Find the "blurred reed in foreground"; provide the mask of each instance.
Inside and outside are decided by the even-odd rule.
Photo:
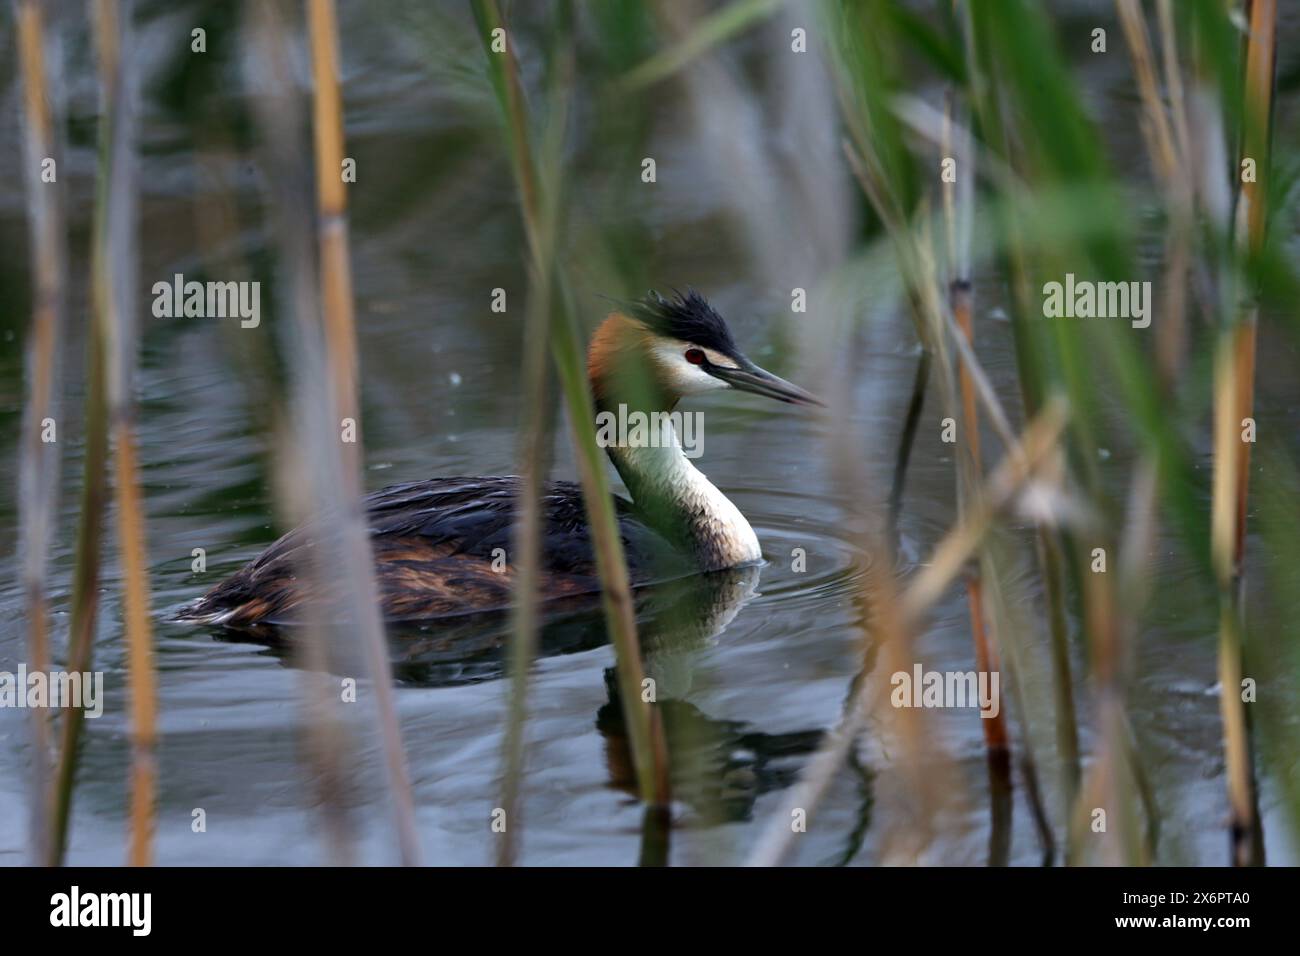
[[[152,863],[157,764],[156,752],[156,686],[145,538],[145,519],[139,480],[133,392],[138,356],[138,311],[136,307],[136,279],[139,268],[137,236],[137,101],[131,3],[122,8],[113,0],[95,0],[96,30],[102,100],[100,164],[97,183],[98,206],[104,213],[96,232],[94,279],[96,319],[104,345],[106,406],[113,447],[118,546],[121,568],[131,710],[131,813],[129,861],[135,866]]]
[[[496,91],[512,159],[529,250],[534,298],[539,291],[550,294],[536,305],[552,309],[550,346],[579,458],[579,470],[609,630],[616,651],[619,686],[642,798],[647,806],[647,833],[666,833],[669,783],[666,748],[661,721],[655,709],[647,705],[642,695],[643,668],[626,562],[616,521],[604,456],[596,441],[594,405],[586,375],[581,345],[563,270],[557,266],[552,249],[555,210],[547,204],[559,202],[561,165],[553,152],[545,168],[540,168],[531,143],[530,123],[509,34],[495,0],[474,0],[473,7],[492,83]],[[527,644],[529,636],[520,629],[514,640]],[[524,506],[534,512],[536,504]]]
[[[137,360],[136,277],[139,266],[136,239],[136,92],[132,58],[130,6],[124,12],[114,0],[95,0],[94,23],[101,102],[91,281],[93,312],[90,328],[86,401],[86,445],[67,668],[74,672],[91,670],[98,595],[102,525],[106,496],[106,465],[111,432],[114,448],[117,530],[128,657],[131,756],[128,861],[137,866],[152,862],[156,777],[156,697],[143,510],[137,466],[133,388]],[[79,707],[66,710],[54,791],[48,863],[61,863],[66,849],[83,714]]]
[[[53,98],[58,63],[47,60],[44,4],[38,0],[23,0],[15,5],[23,98],[24,165],[32,268],[33,308],[26,366],[28,386],[22,429],[22,459],[19,478],[20,546],[24,603],[28,635],[27,652],[32,669],[45,672],[51,664],[47,573],[50,544],[57,516],[56,499],[59,482],[60,369],[59,344],[63,332],[65,293],[65,254],[62,180],[44,181],[42,173],[48,160],[58,169],[63,157],[56,133],[60,119]],[[33,859],[41,864],[49,860],[52,834],[50,829],[51,733],[50,716],[38,708],[30,712],[33,773],[30,783],[29,839]]]
[[[323,642],[324,648],[306,650],[307,660],[327,664],[332,673],[350,673],[358,648],[371,693],[374,734],[384,759],[384,793],[392,810],[399,858],[404,865],[419,864],[420,852],[411,787],[396,709],[391,663],[377,599],[377,588],[360,498],[359,458],[342,436],[362,430],[356,417],[356,365],[342,189],[324,180],[341,177],[342,132],[341,100],[337,88],[337,39],[332,5],[324,1],[309,9],[317,100],[315,113],[317,204],[311,201],[311,182],[297,174],[307,125],[301,99],[291,80],[289,32],[274,0],[253,2],[247,24],[249,50],[258,53],[247,64],[255,111],[267,148],[265,158],[276,194],[272,215],[283,281],[280,312],[290,318],[280,326],[290,363],[293,433],[281,470],[282,513],[311,515],[321,537],[301,572],[311,582],[306,640]],[[321,701],[311,698],[312,688],[302,717],[309,728]],[[312,223],[319,229],[317,244],[312,242]],[[292,506],[295,499],[304,499],[306,509]]]
[[[1157,513],[1168,514],[1209,593],[1221,593],[1220,669],[1235,863],[1261,861],[1250,744],[1242,687],[1240,584],[1249,444],[1243,438],[1253,390],[1254,309],[1235,322],[1234,272],[1250,285],[1251,261],[1266,256],[1263,223],[1269,203],[1267,121],[1273,81],[1273,3],[1252,3],[1244,61],[1227,38],[1235,34],[1226,12],[1207,4],[1157,5],[1167,104],[1156,87],[1159,71],[1138,5],[1120,0],[1117,6],[1137,78],[1146,140],[1168,218],[1166,301],[1151,350],[1122,322],[1040,317],[1034,290],[1069,273],[1123,281],[1143,274],[1135,243],[1140,229],[1078,95],[1047,16],[1032,4],[958,4],[934,26],[878,3],[826,4],[825,30],[834,37],[848,91],[842,95],[860,177],[878,217],[903,254],[904,273],[920,276],[931,228],[925,197],[939,191],[933,158],[908,144],[908,128],[934,143],[945,141],[934,120],[909,93],[898,66],[904,55],[923,61],[953,83],[970,108],[985,196],[979,255],[1000,264],[1012,278],[1012,325],[1026,415],[1034,415],[1052,390],[1069,394],[1072,411],[1064,487],[1092,517],[1084,524],[1048,512],[1039,547],[1048,602],[1062,780],[1070,803],[1067,860],[1084,862],[1081,839],[1100,806],[1113,821],[1094,858],[1130,863],[1149,861],[1155,852],[1160,812],[1130,719],[1129,696]],[[1184,349],[1187,307],[1194,306],[1231,332],[1218,337],[1214,395],[1216,460],[1213,523],[1199,504],[1187,434],[1202,418],[1195,392],[1173,390]],[[1057,554],[1066,554],[1069,588],[1081,603],[1083,633],[1088,639],[1098,742],[1088,779],[1074,797],[1079,771]],[[1244,127],[1242,159],[1255,158],[1261,178],[1244,183],[1237,202],[1244,239],[1234,249],[1220,201],[1195,179],[1202,163],[1217,177],[1241,164],[1211,165],[1223,147],[1190,132]],[[1117,510],[1098,476],[1099,442],[1110,426],[1100,400],[1106,388],[1120,396],[1139,452],[1126,511]],[[1210,98],[1227,118],[1190,123],[1178,49],[1192,39],[1201,74],[1219,85]],[[965,447],[977,455],[978,430],[971,427],[969,361],[961,368]],[[925,348],[936,353],[945,395],[944,328],[918,324]],[[956,184],[976,177],[972,154],[949,144],[942,156],[956,159]],[[1006,668],[1033,642],[998,632]],[[970,339],[961,295],[952,299],[958,336]],[[1182,293],[1188,268],[1206,281],[1189,300]],[[1194,199],[1209,230],[1193,230]],[[914,303],[932,284],[910,280]],[[1104,358],[1103,366],[1083,367],[1088,354]],[[980,616],[972,599],[973,627],[978,637]],[[1138,813],[1146,817],[1145,836],[1138,833]],[[1027,726],[1018,747],[1029,746]]]
[[[1232,862],[1236,865],[1263,865],[1264,851],[1250,721],[1244,699],[1243,678],[1247,671],[1242,639],[1246,623],[1244,566],[1252,441],[1246,440],[1246,429],[1253,429],[1258,309],[1253,288],[1242,290],[1240,304],[1226,312],[1216,346],[1214,366],[1214,437],[1215,459],[1212,544],[1220,608],[1219,677],[1231,815]],[[1250,0],[1245,56],[1241,162],[1254,162],[1257,174],[1241,182],[1237,202],[1236,244],[1250,253],[1258,255],[1267,240],[1267,190],[1270,183],[1270,139],[1276,53],[1276,0]]]

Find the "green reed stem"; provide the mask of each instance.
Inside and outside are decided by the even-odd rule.
[[[561,272],[558,278],[552,323],[551,349],[579,456],[579,472],[602,591],[602,601],[617,657],[619,684],[643,801],[664,806],[669,798],[666,748],[660,719],[642,698],[643,671],[628,573],[602,454],[594,431],[594,410],[570,298]],[[537,167],[529,142],[528,119],[516,61],[508,40],[505,52],[493,52],[493,31],[506,29],[496,0],[471,0],[510,143],[524,226],[533,260],[541,261],[543,209]]]

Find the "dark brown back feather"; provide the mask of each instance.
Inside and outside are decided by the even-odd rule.
[[[365,497],[365,507],[383,615],[389,620],[425,620],[457,614],[504,608],[510,604],[514,577],[511,559],[514,511],[521,480],[515,476],[442,478],[391,486]],[[295,621],[306,594],[307,569],[301,566],[321,529],[318,521],[285,534],[255,560],[218,585],[183,613],[183,619],[213,621],[239,627]],[[600,590],[580,488],[570,481],[550,484],[543,495],[542,594],[546,600]],[[639,585],[681,574],[688,557],[668,543],[628,501],[614,497],[633,584]],[[504,551],[504,570],[493,568],[499,549]]]

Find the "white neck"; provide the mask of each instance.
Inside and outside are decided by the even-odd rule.
[[[692,541],[704,570],[717,570],[761,561],[761,549],[754,531],[740,510],[694,466],[684,452],[670,420],[664,414],[655,440],[631,447],[609,447],[610,456],[638,506],[652,513],[660,508],[671,519],[682,523]]]

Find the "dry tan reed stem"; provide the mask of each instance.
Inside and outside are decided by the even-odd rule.
[[[1148,141],[1148,150],[1157,166],[1157,172],[1164,182],[1174,181],[1179,163],[1179,156],[1170,122],[1160,98],[1156,76],[1157,70],[1142,12],[1136,0],[1116,0],[1117,10],[1130,50],[1135,69],[1139,94],[1143,104],[1145,121],[1142,126],[1143,132]]]
[[[930,562],[916,573],[901,601],[902,619],[907,624],[914,625],[959,574],[982,540],[998,511],[1006,506],[1016,491],[1055,446],[1066,421],[1065,402],[1058,398],[1049,401],[1026,429],[1015,449],[1009,451],[999,466],[985,482],[983,494],[977,496],[963,521],[937,544]]]
[[[1232,326],[1220,335],[1215,358],[1215,464],[1212,527],[1212,550],[1220,591],[1219,664],[1221,714],[1223,720],[1231,818],[1231,861],[1236,865],[1258,865],[1264,862],[1263,838],[1259,815],[1249,719],[1240,693],[1244,669],[1242,639],[1244,628],[1244,567],[1250,467],[1250,445],[1241,433],[1253,413],[1257,317],[1257,307],[1246,301]],[[1243,157],[1255,160],[1256,177],[1242,183],[1238,216],[1238,247],[1251,255],[1261,252],[1266,240],[1270,137],[1276,51],[1276,0],[1251,0],[1246,46]]]
[[[948,239],[950,280],[948,290],[948,302],[958,333],[954,338],[964,346],[968,355],[974,357],[973,290],[968,267],[970,259],[970,231],[961,225],[973,215],[975,169],[973,151],[966,148],[965,130],[958,146],[954,143],[951,104],[947,105],[943,127],[943,155],[956,158],[956,181],[943,184],[945,217]],[[972,488],[982,474],[979,419],[977,414],[975,388],[969,360],[958,364],[960,399],[966,454],[964,462],[959,458],[958,481]],[[990,624],[984,608],[983,583],[978,568],[973,564],[966,574],[967,599],[977,672],[988,673],[1001,670],[1000,650],[989,634]],[[1002,768],[1009,743],[1004,713],[1000,709],[996,717],[979,721],[993,768]],[[966,494],[959,496],[959,508],[966,504]]]
[[[315,135],[318,237],[317,273],[324,362],[336,429],[348,418],[360,429],[357,395],[358,371],[343,169],[343,114],[339,81],[337,19],[333,0],[309,0],[307,10],[313,74],[313,127]],[[360,576],[353,584],[354,614],[375,699],[376,726],[382,750],[401,859],[404,865],[417,865],[420,857],[414,802],[393,685],[393,678],[366,531],[359,519],[346,520],[339,543],[340,564],[321,573],[342,572]],[[342,487],[323,494],[355,515],[361,512],[361,443],[327,443],[321,435],[318,450],[327,461],[336,461]],[[264,22],[274,31],[276,19],[269,15]]]
[[[131,23],[116,0],[95,0],[95,25],[103,110],[101,117],[101,158],[97,187],[101,217],[95,232],[94,297],[105,350],[108,423],[113,436],[118,548],[121,564],[130,708],[131,769],[128,862],[137,866],[151,864],[156,792],[156,688],[145,537],[145,518],[139,481],[132,387],[137,361],[137,334],[133,295],[138,262],[135,253],[135,103],[129,71],[136,61],[123,54],[123,40],[130,37]]]
[[[308,0],[307,5],[314,89],[313,104],[313,128],[316,155],[319,263],[324,329],[330,378],[334,384],[335,420],[352,419],[360,429],[358,401],[358,365],[349,249],[346,190],[342,173],[344,132],[342,102],[338,79],[337,19],[333,0]],[[360,493],[360,442],[343,444],[344,472],[350,494]]]
[[[119,418],[114,428],[119,542],[124,580],[123,608],[128,642],[129,685],[131,704],[131,740],[132,760],[131,783],[131,839],[129,861],[134,866],[150,865],[152,858],[156,780],[156,682],[153,664],[153,646],[149,607],[148,573],[144,539],[144,514],[139,486],[134,429],[129,418]]]
[[[64,268],[60,184],[42,182],[41,170],[44,160],[55,156],[53,107],[44,46],[45,40],[43,3],[25,0],[17,4],[17,35],[23,94],[24,160],[28,199],[33,312],[27,351],[27,398],[22,427],[22,458],[19,481],[22,574],[29,665],[34,671],[46,672],[50,665],[47,583],[49,545],[55,521],[59,468],[58,442],[42,440],[45,421],[57,422],[58,342],[61,333]],[[32,773],[29,791],[29,834],[33,861],[46,863],[52,844],[50,828],[51,733],[50,714],[39,708],[30,710]]]
[[[946,534],[934,551],[931,562],[921,567],[900,596],[888,572],[874,567],[868,568],[870,581],[867,596],[872,608],[872,628],[877,632],[891,672],[909,666],[908,647],[925,614],[951,584],[980,547],[997,512],[1008,505],[1016,493],[1057,447],[1067,420],[1065,403],[1058,398],[1046,402],[1042,413],[1028,425],[1021,438],[994,471],[959,523]],[[779,866],[793,849],[792,811],[800,808],[810,819],[864,724],[873,690],[869,681],[863,680],[845,709],[842,719],[806,766],[803,774],[766,825],[746,864],[752,866]],[[910,741],[908,752],[917,754],[917,741]]]

